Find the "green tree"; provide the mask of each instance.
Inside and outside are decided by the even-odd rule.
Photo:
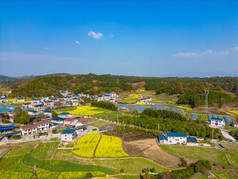
[[[28,115],[28,113],[24,111],[17,113],[14,119],[14,122],[17,123],[26,124],[30,122],[30,115]]]
[[[52,118],[58,117],[58,114],[55,112],[52,113]]]

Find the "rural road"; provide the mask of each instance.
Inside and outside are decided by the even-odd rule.
[[[235,141],[236,141],[228,132],[222,129],[221,132],[224,137],[230,140]]]

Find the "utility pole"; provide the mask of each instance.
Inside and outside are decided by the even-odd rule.
[[[118,122],[118,113],[117,115],[117,124]]]
[[[213,136],[214,128],[212,128],[212,139],[213,141]]]
[[[158,125],[158,131],[159,129],[159,123]]]
[[[205,112],[208,113],[208,100],[209,90],[205,90]]]

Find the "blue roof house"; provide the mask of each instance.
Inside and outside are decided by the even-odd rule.
[[[75,130],[73,129],[68,128],[64,130],[63,130],[61,134],[61,140],[64,141],[73,141],[77,136],[77,134]]]
[[[164,134],[162,133],[161,133],[157,136],[158,140],[160,143],[169,144],[187,144],[187,137],[186,133],[180,132],[168,132]]]

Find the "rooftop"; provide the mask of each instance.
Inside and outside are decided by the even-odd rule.
[[[167,137],[187,137],[186,133],[182,132],[168,132],[166,133]]]
[[[64,130],[63,129],[62,134],[72,134],[76,131],[73,129],[68,128]]]

